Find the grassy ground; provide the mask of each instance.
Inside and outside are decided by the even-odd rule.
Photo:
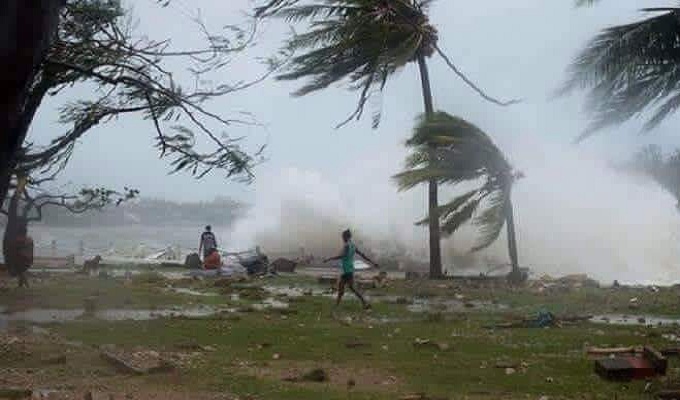
[[[593,361],[586,358],[582,349],[587,345],[608,346],[652,344],[660,348],[672,346],[661,334],[677,331],[673,328],[596,325],[586,322],[549,329],[488,329],[489,325],[546,308],[558,314],[611,313],[677,315],[678,291],[667,287],[656,293],[643,289],[575,289],[543,293],[530,289],[519,290],[476,288],[447,283],[425,283],[393,282],[389,288],[368,290],[375,307],[365,314],[356,301],[346,301],[334,315],[329,297],[311,296],[284,299],[291,304],[288,310],[255,310],[248,305],[258,304],[266,294],[251,286],[318,287],[312,279],[284,277],[218,287],[211,281],[182,281],[171,285],[220,294],[213,297],[182,295],[168,290],[169,282],[152,275],[137,277],[133,282],[67,277],[46,280],[24,293],[9,289],[0,293],[0,305],[12,308],[29,305],[53,308],[82,308],[83,298],[97,294],[99,307],[140,309],[201,304],[230,306],[242,311],[203,319],[170,318],[148,321],[111,322],[92,320],[47,325],[50,335],[36,336],[22,324],[9,327],[13,335],[23,338],[19,345],[0,347],[0,386],[25,382],[42,387],[79,389],[97,387],[101,389],[141,393],[163,392],[200,394],[225,394],[231,397],[265,399],[397,399],[420,391],[433,398],[462,399],[576,399],[641,399],[645,383],[608,383],[593,374]],[[112,344],[122,348],[152,350],[166,355],[173,352],[196,353],[174,373],[135,377],[122,376],[101,359],[92,346]],[[457,296],[461,299],[490,301],[510,306],[506,309],[467,309],[455,312],[433,310],[425,313],[410,313],[406,305],[414,296],[432,298]],[[283,378],[299,376],[318,367],[329,374],[331,382],[319,383],[288,382]],[[680,364],[671,359],[670,378],[680,377]],[[429,339],[434,345],[414,346],[416,339]],[[638,297],[639,308],[630,310],[630,298]],[[66,361],[50,363],[66,351]],[[665,379],[654,387],[668,384]]]

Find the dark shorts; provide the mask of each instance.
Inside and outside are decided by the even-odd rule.
[[[353,280],[354,278],[354,273],[352,272],[348,273],[343,273],[341,276],[341,282],[345,283]]]

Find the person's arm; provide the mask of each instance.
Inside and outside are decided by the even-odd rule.
[[[203,236],[202,234],[199,240],[199,245],[198,252],[200,256],[201,252],[203,244]]]
[[[363,258],[368,262],[371,264],[372,264],[377,268],[379,268],[379,265],[364,254],[357,248],[356,251],[357,254]]]
[[[348,250],[348,245],[344,245],[343,249],[339,255],[334,257],[328,258],[322,261],[325,263],[326,262],[337,260],[339,260],[343,258]]]

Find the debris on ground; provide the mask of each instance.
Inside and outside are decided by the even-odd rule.
[[[642,354],[630,356],[625,356],[621,355],[599,359],[595,363],[595,372],[604,379],[615,381],[626,381],[644,379],[666,374],[668,364],[666,358],[652,347],[644,346]]]
[[[358,348],[362,348],[369,347],[370,345],[364,342],[362,342],[357,340],[353,340],[348,342],[345,344],[345,347],[352,349]]]
[[[270,268],[277,272],[293,273],[298,264],[297,262],[288,259],[282,258],[277,258],[272,264],[271,262]]]
[[[324,369],[320,368],[316,368],[306,373],[299,376],[288,376],[282,379],[288,382],[316,382],[318,383],[330,381],[328,373]]]
[[[301,380],[307,382],[325,382],[329,380],[328,374],[327,374],[325,370],[318,368],[307,373],[301,377]]]
[[[174,370],[174,365],[161,357],[160,354],[154,351],[144,351],[129,353],[116,350],[115,347],[105,346],[100,351],[100,356],[122,372],[138,375],[142,375],[168,372]]]
[[[450,346],[446,343],[439,343],[432,341],[428,339],[424,339],[416,338],[413,343],[414,347],[421,347],[419,348],[428,347],[433,348],[441,351],[445,351],[449,350]]]
[[[523,319],[515,321],[505,323],[501,323],[488,327],[492,329],[497,328],[501,328],[505,329],[510,328],[545,328],[559,325],[559,320],[555,316],[555,315],[547,311],[540,311],[536,317],[527,319]]]
[[[389,285],[387,273],[388,272],[382,271],[377,275],[372,278],[372,284],[373,288],[383,288]]]
[[[585,352],[589,355],[605,355],[610,356],[608,355],[627,354],[632,354],[641,353],[644,349],[641,347],[636,347],[630,346],[628,347],[605,348],[591,347],[587,348]]]
[[[640,308],[639,299],[636,297],[629,299],[629,308],[633,310],[636,310]]]

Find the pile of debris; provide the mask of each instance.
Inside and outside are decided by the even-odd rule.
[[[529,287],[541,293],[545,292],[566,291],[584,288],[600,288],[600,283],[584,274],[577,274],[573,275],[569,275],[559,278],[554,278],[548,275],[543,276],[537,280],[530,282]]]

